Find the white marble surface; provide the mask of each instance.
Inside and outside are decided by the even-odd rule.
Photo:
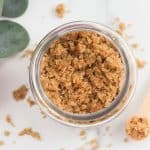
[[[20,58],[21,54],[4,61],[0,61],[0,140],[4,140],[6,144],[0,147],[0,149],[7,150],[33,149],[40,150],[58,150],[63,147],[66,150],[75,150],[91,139],[97,138],[100,144],[100,149],[105,150],[109,149],[116,150],[124,149],[133,150],[149,150],[150,144],[150,139],[148,138],[140,142],[136,142],[129,139],[129,143],[124,143],[123,140],[126,136],[124,129],[126,119],[137,111],[142,101],[143,96],[150,83],[150,63],[149,65],[150,57],[150,20],[148,15],[150,14],[150,0],[29,0],[29,6],[25,14],[22,16],[13,20],[18,22],[25,26],[30,34],[31,40],[28,47],[31,48],[42,39],[41,38],[53,28],[68,21],[77,20],[92,20],[104,23],[108,25],[113,17],[119,16],[124,22],[134,24],[127,33],[135,35],[133,41],[137,41],[145,51],[133,50],[136,57],[142,58],[148,62],[144,69],[138,71],[138,82],[136,91],[134,97],[129,105],[123,113],[115,120],[103,126],[96,129],[91,129],[87,131],[88,135],[86,140],[82,140],[79,136],[80,129],[72,128],[61,125],[48,118],[42,119],[38,105],[31,108],[28,105],[26,101],[20,102],[18,103],[13,100],[12,95],[12,90],[13,90],[22,84],[27,84],[29,87],[28,78],[28,72],[29,58]],[[23,137],[18,137],[18,132],[25,127],[30,127],[40,132],[43,140],[40,142],[27,136]],[[54,15],[53,10],[55,6],[59,2],[65,2],[68,6],[71,13],[67,13],[64,19],[59,19]],[[4,122],[6,114],[11,114],[16,127],[14,128]],[[11,136],[6,138],[3,134],[4,129],[11,131]],[[106,132],[105,129],[107,125],[111,126],[110,130]],[[112,147],[107,147],[108,144],[112,144]],[[92,150],[89,148],[85,147],[85,150]],[[12,143],[16,140],[16,144]],[[30,91],[28,95],[31,95]],[[107,7],[104,5],[107,4]]]

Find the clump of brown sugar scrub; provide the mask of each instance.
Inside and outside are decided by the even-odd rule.
[[[57,5],[55,9],[55,11],[56,15],[60,18],[63,18],[65,13],[65,5],[62,3],[61,3]]]
[[[35,139],[40,141],[41,140],[41,136],[40,136],[39,132],[33,131],[32,128],[27,128],[23,129],[22,131],[20,131],[18,135],[21,136],[28,135]]]
[[[141,140],[147,137],[150,133],[150,125],[148,119],[146,118],[134,116],[134,117],[131,118],[128,123],[126,127],[126,131],[128,135],[134,139],[139,140]]]
[[[30,96],[29,98],[28,96],[27,101],[30,107],[32,107],[32,106],[36,105],[36,103]]]
[[[144,60],[137,58],[136,59],[136,63],[138,68],[140,69],[144,68],[144,67],[146,63]]]
[[[117,49],[108,39],[101,35],[95,32],[91,31],[78,31],[74,32],[71,32],[64,35],[52,42],[42,58],[40,70],[40,78],[42,86],[49,99],[56,105],[63,110],[67,112],[82,114],[96,112],[104,108],[109,106],[115,98],[119,92],[123,77],[124,73],[124,66],[121,58],[119,53]]]
[[[81,139],[86,139],[87,138],[87,134],[86,130],[82,130],[81,129],[80,134]]]
[[[150,104],[150,90],[149,90],[144,99],[143,103],[140,108],[140,109],[136,115],[135,115],[128,120],[126,125],[126,129],[125,129],[127,134],[132,138],[136,140],[142,140],[147,137],[149,136],[150,132],[150,127],[149,116],[150,112],[149,108]]]
[[[15,127],[15,123],[14,125],[11,115],[7,115],[5,119],[6,123],[10,124],[11,126]]]
[[[4,133],[5,136],[10,136],[11,133],[9,132],[11,131],[5,130]]]
[[[2,146],[6,143],[4,141],[0,140],[0,146]]]
[[[26,97],[28,90],[28,89],[25,85],[21,85],[19,88],[13,91],[13,96],[16,101],[18,101],[22,100]]]

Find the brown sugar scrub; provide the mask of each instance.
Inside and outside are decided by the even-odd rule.
[[[136,59],[136,63],[138,68],[140,69],[144,68],[144,67],[146,63],[144,60],[137,58]]]
[[[62,3],[61,3],[57,5],[55,9],[55,11],[56,15],[60,18],[63,18],[65,13],[65,5]]]
[[[136,140],[141,140],[147,137],[150,133],[150,125],[148,119],[143,117],[142,117],[135,116],[131,118],[127,124],[126,129],[127,134],[131,137]]]
[[[28,89],[25,85],[21,85],[18,89],[14,90],[12,94],[13,94],[13,96],[16,101],[20,101],[24,99],[26,97],[28,90]]]
[[[65,111],[68,112],[80,114],[83,114],[96,112],[104,108],[109,106],[115,98],[119,92],[123,77],[124,73],[124,66],[122,60],[118,51],[116,47],[106,38],[104,36],[92,31],[88,31],[78,31],[70,32],[64,35],[52,42],[42,58],[40,70],[40,78],[42,86],[46,94],[51,101],[60,108]]]
[[[29,98],[28,96],[27,101],[30,107],[32,107],[32,106],[36,105],[36,103],[30,96]]]
[[[9,124],[13,127],[15,127],[15,125],[12,119],[11,115],[7,114],[9,115],[6,115],[5,121],[7,121],[5,122]]]
[[[4,133],[4,135],[8,137],[9,135],[10,137],[11,132],[7,130],[5,130]]]
[[[132,138],[136,140],[142,140],[147,137],[149,136],[150,132],[150,127],[149,116],[150,112],[149,108],[150,104],[150,90],[149,90],[145,97],[145,98],[142,105],[141,105],[140,109],[136,115],[132,117],[128,120],[126,125],[126,129],[125,129],[127,134]]]
[[[18,135],[21,136],[27,135],[30,136],[35,139],[39,141],[41,141],[41,137],[39,133],[40,132],[35,131],[34,132],[32,128],[27,128],[23,129],[22,131],[20,131]]]

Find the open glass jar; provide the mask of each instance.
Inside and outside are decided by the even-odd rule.
[[[33,95],[43,112],[44,112],[49,116],[55,120],[56,120],[66,125],[77,127],[90,127],[98,125],[101,125],[113,119],[117,116],[122,112],[129,102],[133,94],[135,89],[136,79],[136,68],[135,61],[132,55],[131,51],[126,43],[120,35],[119,35],[114,31],[104,25],[98,23],[85,21],[75,21],[77,22],[72,22],[62,25],[57,28],[56,28],[46,35],[38,45],[35,50],[31,61],[29,73],[30,84]],[[85,114],[75,114],[67,112],[64,111],[59,108],[48,98],[43,89],[40,82],[40,66],[42,58],[44,54],[53,40],[57,39],[61,36],[69,32],[74,31],[81,31],[83,30],[88,30],[99,33],[111,41],[113,44],[118,50],[122,59],[124,65],[125,71],[125,75],[124,79],[123,84],[118,95],[116,96],[115,100],[111,103],[109,107],[103,109],[97,112]]]

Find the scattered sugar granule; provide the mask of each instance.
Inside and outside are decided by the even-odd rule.
[[[42,118],[46,118],[48,116],[42,111],[40,111],[40,112],[42,116]]]
[[[33,101],[31,97],[29,97],[28,96],[27,101],[30,107],[34,106],[35,104],[36,106],[36,102],[34,100]]]
[[[0,140],[0,146],[2,146],[6,143],[4,141]]]
[[[95,138],[96,139],[92,139],[89,143],[91,146],[91,150],[99,150],[100,147],[99,144],[98,140]]]
[[[139,44],[138,43],[133,43],[132,46],[131,44],[132,48],[136,48],[134,49],[139,48]]]
[[[21,85],[19,88],[13,91],[13,96],[16,101],[18,101],[22,100],[26,97],[28,90],[28,89],[25,85]]]
[[[55,9],[56,14],[59,18],[63,18],[65,13],[65,5],[62,3],[61,3],[57,5]]]
[[[33,131],[32,128],[27,128],[23,129],[22,131],[20,131],[18,135],[21,136],[28,135],[35,139],[40,141],[41,140],[41,136],[40,136],[39,132]]]
[[[15,126],[10,115],[7,115],[5,121],[12,126],[15,127]]]
[[[140,69],[144,68],[146,62],[141,59],[137,58],[136,59],[136,63],[138,68]]]
[[[11,131],[5,130],[4,133],[5,136],[10,136],[11,133],[9,132]]]
[[[130,39],[133,39],[134,37],[134,35],[129,35],[124,32],[132,26],[132,24],[127,24],[121,21],[119,17],[117,17],[113,20],[112,25],[112,26],[116,31],[116,32],[122,36],[126,41],[130,43]],[[141,50],[140,46],[136,41],[136,43],[131,41],[131,42],[130,46],[134,49],[138,49]]]
[[[123,22],[122,22],[114,20],[114,23],[111,25],[115,26],[115,23],[117,27],[116,32],[121,35],[123,36],[127,36],[124,34],[125,29],[126,31],[127,25]]]
[[[100,146],[98,140],[95,138],[91,139],[91,140],[86,142],[75,150],[84,150],[88,149],[93,150],[99,150],[100,148]]]
[[[119,30],[122,32],[126,30],[126,24],[124,22],[120,22],[119,25]]]
[[[116,31],[119,35],[122,35],[123,34],[122,31],[121,32],[118,28]]]
[[[82,139],[86,139],[87,135],[87,132],[85,130],[81,130],[83,131],[80,131],[80,136]]]

